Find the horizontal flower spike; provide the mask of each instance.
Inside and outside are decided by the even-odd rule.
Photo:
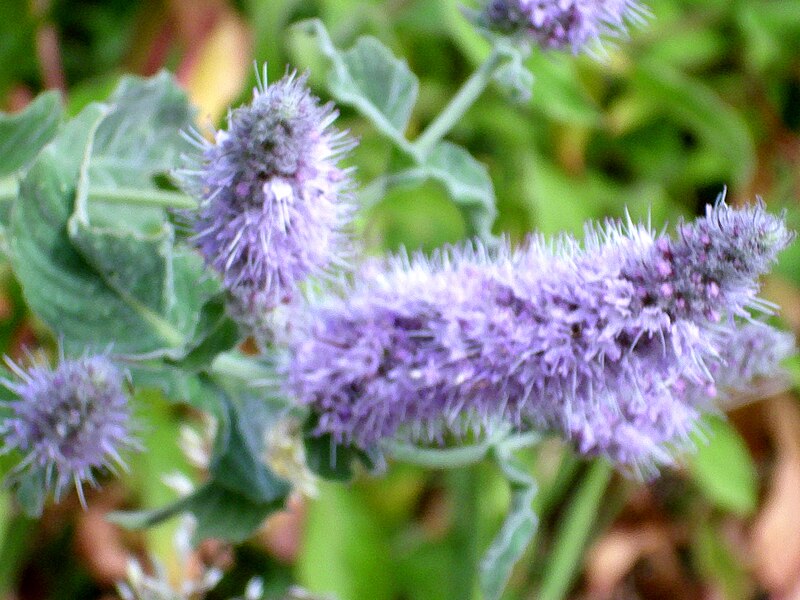
[[[254,91],[252,104],[233,109],[229,115],[227,129],[216,132],[213,142],[197,139],[202,153],[197,169],[185,169],[179,175],[187,189],[202,199],[199,211],[194,215],[195,243],[208,264],[220,273],[234,301],[232,309],[243,323],[257,325],[268,311],[295,298],[301,283],[309,277],[325,273],[330,266],[344,261],[351,243],[346,232],[354,207],[350,193],[351,183],[349,172],[337,164],[355,144],[352,140],[331,126],[337,114],[331,104],[322,104],[308,89],[305,77],[292,73],[267,86],[265,76]]]
[[[342,292],[299,310],[289,331],[288,392],[319,415],[318,433],[330,433],[338,441],[373,449],[385,438],[402,437],[414,441],[441,442],[449,432],[458,436],[505,420],[518,428],[557,431],[585,454],[602,455],[631,470],[648,475],[686,445],[701,413],[712,408],[718,376],[728,382],[736,369],[763,376],[776,361],[767,357],[756,368],[731,358],[725,351],[733,336],[748,334],[749,312],[765,306],[756,296],[758,280],[790,238],[781,219],[767,214],[762,205],[735,211],[720,202],[694,223],[679,225],[677,237],[656,236],[643,226],[610,222],[604,228],[590,227],[582,245],[567,235],[550,242],[534,236],[521,249],[511,250],[506,243],[492,253],[479,247],[444,250],[430,259],[419,256],[369,263]]]

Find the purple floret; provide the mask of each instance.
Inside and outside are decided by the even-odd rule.
[[[330,265],[344,262],[350,243],[345,231],[353,211],[349,172],[337,164],[354,145],[352,140],[331,126],[337,115],[332,104],[322,104],[308,89],[305,76],[298,77],[293,73],[270,85],[260,81],[251,104],[234,110],[229,114],[227,130],[216,131],[214,143],[201,142],[203,153],[199,170],[180,173],[187,188],[202,199],[194,224],[194,242],[209,265],[222,274],[224,284],[234,298],[233,309],[244,323],[258,323],[269,310],[294,299],[300,284],[310,276],[321,275]]]
[[[571,49],[574,54],[590,49],[603,37],[617,37],[626,31],[626,22],[641,21],[645,11],[639,2],[632,0],[490,0],[483,12],[483,21],[491,28],[506,33],[519,33],[529,38],[544,49]]]
[[[17,395],[18,399],[7,404],[12,413],[0,424],[0,437],[3,441],[3,452],[17,451],[24,457],[17,471],[43,472],[48,489],[53,489],[57,500],[66,489],[74,485],[83,503],[82,483],[86,482],[95,485],[94,470],[124,467],[121,451],[138,446],[131,435],[131,413],[128,398],[123,389],[123,374],[105,356],[96,356],[74,360],[64,360],[54,371],[42,364],[34,364],[26,370],[7,360],[19,381],[4,380],[3,384]]]
[[[497,422],[510,422],[518,428],[557,431],[585,454],[607,456],[619,465],[644,473],[671,461],[675,451],[687,445],[701,413],[712,409],[718,376],[734,363],[723,351],[753,312],[770,308],[756,297],[758,277],[769,269],[777,254],[792,239],[781,218],[768,215],[761,204],[737,211],[720,202],[694,223],[680,225],[676,238],[657,236],[642,226],[612,222],[604,228],[589,228],[583,246],[567,235],[552,242],[533,236],[524,247],[513,251],[506,244],[492,254],[480,247],[446,250],[430,259],[420,256],[370,263],[346,290],[298,313],[290,333],[291,357],[287,367],[289,392],[319,415],[318,433],[331,433],[336,441],[370,449],[395,436],[423,442],[442,442],[447,435],[490,429]],[[786,344],[756,370],[763,373],[789,350]],[[739,366],[742,378],[755,371]]]

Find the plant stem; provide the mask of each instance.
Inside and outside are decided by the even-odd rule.
[[[396,442],[386,443],[386,450],[391,457],[399,461],[433,469],[454,469],[474,464],[485,458],[492,445],[492,441],[488,440],[480,444],[450,448],[439,449],[435,448],[421,448],[408,444]]]
[[[386,442],[384,448],[388,455],[399,461],[435,469],[453,469],[475,464],[484,459],[493,448],[497,448],[506,454],[524,447],[532,446],[540,440],[540,434],[532,432],[513,434],[508,427],[500,427],[480,443],[452,448],[422,448],[406,443],[396,441]]]
[[[193,198],[183,193],[164,190],[141,188],[111,187],[91,187],[88,196],[89,201],[108,204],[119,204],[184,209],[196,209],[199,203]],[[19,192],[17,179],[13,177],[0,178],[0,202],[9,202],[14,200]]]
[[[481,491],[477,464],[467,468],[453,471],[448,476],[455,509],[452,536],[453,547],[458,549],[455,555],[453,586],[449,597],[467,600],[476,600],[477,580],[479,565],[479,549],[477,531],[479,509],[478,502]]]
[[[504,55],[494,46],[489,56],[469,78],[444,109],[429,125],[412,144],[415,153],[424,160],[428,156],[435,146],[452,128],[463,116],[488,86],[497,69],[503,61]]]
[[[542,600],[562,600],[569,591],[572,582],[580,567],[584,549],[592,531],[604,494],[613,472],[609,463],[598,458],[589,467],[555,534],[553,548],[550,554],[550,558],[544,570],[543,581],[537,599]]]
[[[89,191],[89,201],[110,204],[121,204],[182,209],[194,209],[198,208],[198,202],[193,198],[183,193],[164,190],[116,187],[112,188],[100,187],[92,187]]]
[[[212,374],[232,377],[250,382],[255,382],[269,380],[274,376],[274,371],[255,358],[233,351],[228,352],[224,352],[216,356],[211,364],[210,371]]]

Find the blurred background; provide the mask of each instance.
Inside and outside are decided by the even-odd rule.
[[[495,230],[519,239],[531,230],[580,232],[585,219],[631,214],[660,226],[701,212],[725,189],[732,204],[763,197],[773,211],[787,210],[791,227],[800,230],[800,0],[647,0],[653,18],[608,48],[605,59],[536,53],[527,61],[536,78],[531,99],[518,104],[491,88],[449,135],[489,167],[500,211]],[[0,598],[10,600],[114,598],[129,555],[161,563],[175,581],[213,564],[225,570],[225,578],[209,599],[239,595],[250,576],[262,576],[269,596],[279,597],[291,582],[347,600],[462,600],[472,595],[468,574],[501,522],[509,499],[505,481],[490,464],[461,472],[434,472],[393,464],[381,479],[361,474],[353,485],[320,483],[315,500],[293,499],[288,510],[270,519],[254,539],[238,548],[207,541],[186,565],[175,558],[174,523],[143,533],[124,532],[102,519],[110,508],[159,506],[175,496],[161,476],[174,471],[194,473],[176,442],[182,422],[203,426],[199,417],[149,391],[136,395],[148,411],[142,434],[149,452],[133,458],[131,474],[90,495],[86,512],[72,496],[49,509],[39,523],[19,515],[5,492],[0,492]],[[740,398],[726,421],[709,421],[710,443],[677,469],[646,485],[617,476],[599,481],[571,451],[551,441],[524,456],[541,485],[535,505],[541,520],[539,534],[515,571],[505,598],[530,600],[541,597],[542,583],[560,577],[571,598],[800,599],[800,407],[796,393],[763,382],[766,398]],[[267,62],[272,80],[289,68],[309,69],[313,88],[324,99],[326,66],[313,43],[290,26],[307,17],[321,17],[339,46],[348,47],[360,33],[375,35],[406,61],[421,80],[420,99],[407,135],[412,138],[432,119],[488,51],[488,45],[462,16],[457,0],[1,0],[0,5],[0,109],[17,112],[45,88],[61,89],[69,114],[110,92],[121,73],[151,75],[162,69],[173,71],[198,109],[199,123],[219,123],[229,106],[248,99],[254,82],[253,62]],[[359,229],[374,252],[406,247],[428,250],[466,235],[460,213],[437,184],[395,189],[360,216]],[[14,357],[48,335],[25,311],[17,284],[1,265],[0,351]],[[764,296],[782,305],[782,326],[800,332],[800,243],[793,244],[764,286]],[[394,157],[389,144],[346,107],[339,122],[362,140],[352,159],[360,186],[384,172]],[[800,361],[787,368],[800,389]]]

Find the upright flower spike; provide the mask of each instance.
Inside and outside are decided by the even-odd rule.
[[[737,212],[720,201],[700,220],[679,226],[677,237],[657,236],[643,226],[610,222],[605,228],[589,227],[583,246],[567,235],[549,243],[535,236],[515,252],[504,246],[492,255],[480,248],[448,250],[429,260],[419,256],[370,264],[344,293],[311,308],[307,322],[299,314],[291,333],[291,356],[287,368],[289,391],[318,414],[318,433],[330,433],[336,440],[369,449],[397,435],[416,441],[442,441],[448,432],[458,435],[504,420],[522,428],[557,431],[586,454],[607,456],[621,466],[647,476],[686,445],[702,412],[712,409],[718,383],[731,375],[725,350],[751,312],[770,308],[756,297],[757,281],[791,238],[781,218],[768,215],[761,204]]]
[[[518,34],[528,38],[545,50],[554,49],[559,50],[569,48],[575,54],[589,49],[603,37],[618,37],[625,32],[627,22],[640,22],[645,12],[640,3],[635,0],[489,0],[483,11],[481,21],[489,28],[503,33]]]
[[[220,273],[234,300],[234,309],[245,323],[258,323],[266,312],[293,299],[305,278],[323,273],[329,266],[343,261],[349,245],[345,231],[353,210],[349,172],[337,164],[355,144],[350,138],[331,126],[337,115],[332,104],[322,104],[308,89],[305,77],[292,73],[267,86],[265,71],[254,91],[252,103],[235,109],[229,113],[227,130],[216,131],[213,142],[197,139],[203,155],[199,169],[180,172],[187,188],[202,199],[194,224],[194,241],[207,263]]]
[[[94,471],[125,466],[121,454],[123,450],[138,447],[131,434],[131,413],[127,396],[123,389],[123,374],[104,355],[64,361],[54,371],[43,364],[34,364],[26,370],[9,360],[8,365],[19,379],[1,382],[19,397],[7,405],[12,413],[0,424],[0,438],[3,442],[3,453],[17,451],[24,457],[17,470],[43,473],[47,488],[53,490],[57,501],[66,489],[74,485],[84,505],[83,483],[95,484]]]

